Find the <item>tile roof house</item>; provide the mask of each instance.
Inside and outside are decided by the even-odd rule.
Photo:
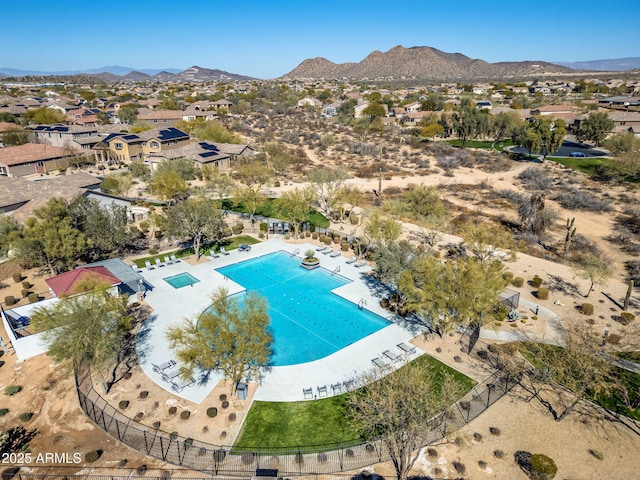
[[[170,126],[174,126],[181,120],[183,120],[184,112],[179,110],[164,110],[152,109],[154,110],[143,111],[139,112],[137,119],[140,121],[149,123],[153,125],[160,125],[165,127]]]
[[[157,128],[136,134],[120,133],[112,133],[106,137],[94,147],[98,161],[105,162],[110,160],[123,161],[141,161],[146,160],[148,155],[155,155],[164,151],[185,146],[190,140],[190,136],[186,133],[173,127],[166,128]]]
[[[119,285],[121,281],[103,266],[89,266],[65,272],[45,280],[51,292],[57,297],[66,296],[84,292],[80,289],[78,284],[90,279],[98,283],[105,283],[114,286]]]
[[[0,175],[5,175],[14,177],[18,177],[35,174],[43,174],[68,167],[72,154],[66,149],[43,144],[28,143],[23,145],[7,147],[0,149]]]
[[[94,145],[101,141],[104,137],[99,135],[97,128],[90,126],[81,126],[71,125],[53,124],[51,125],[35,125],[27,128],[33,133],[37,142],[63,148],[70,148],[77,151],[90,151]]]
[[[218,170],[223,171],[229,170],[231,163],[231,155],[220,150],[214,143],[204,141],[202,142],[194,142],[178,148],[155,154],[151,154],[147,157],[153,170],[160,163],[167,160],[172,160],[180,158],[185,158],[191,160],[195,166],[200,167],[207,165],[215,166]]]

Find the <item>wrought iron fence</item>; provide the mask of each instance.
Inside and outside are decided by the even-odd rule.
[[[169,463],[216,476],[251,477],[259,470],[277,471],[278,476],[315,475],[335,473],[355,470],[390,459],[382,437],[368,442],[345,445],[321,445],[312,447],[268,448],[238,448],[231,445],[216,445],[170,433],[142,424],[124,415],[111,405],[94,389],[90,369],[84,367],[76,373],[76,386],[81,408],[101,429],[124,444],[142,453]],[[435,443],[472,420],[479,415],[517,384],[518,379],[501,373],[497,373],[478,385],[446,411],[433,418],[425,424],[426,431],[424,446]]]

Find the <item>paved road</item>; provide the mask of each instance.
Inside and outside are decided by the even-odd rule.
[[[568,140],[565,140],[560,148],[550,156],[565,157],[570,157],[572,152],[582,152],[588,157],[602,157],[607,155],[607,152],[600,149],[597,149],[586,144],[576,142]],[[524,155],[528,155],[526,148],[522,147],[512,147],[511,152],[519,153]]]

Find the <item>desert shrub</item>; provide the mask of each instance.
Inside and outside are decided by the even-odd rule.
[[[497,191],[497,193],[500,197],[505,199],[511,203],[515,205],[519,205],[527,201],[526,196],[521,193],[514,190],[506,189],[502,189]]]
[[[354,457],[355,453],[354,452],[352,449],[347,449],[345,452],[345,456],[349,458],[350,458]]]
[[[622,338],[621,335],[617,334],[610,334],[607,338],[607,343],[611,344],[612,345],[617,345],[621,342]]]
[[[173,415],[177,413],[177,407],[173,406],[168,409],[168,413],[171,415]]]
[[[550,480],[554,478],[557,472],[557,467],[553,459],[543,454],[532,454],[530,458],[531,470],[530,478],[533,480]]]
[[[511,282],[513,286],[518,287],[522,287],[524,284],[524,279],[521,277],[518,277],[514,278],[512,282]]]
[[[604,458],[604,454],[600,451],[592,449],[589,449],[589,453],[593,456],[599,460],[603,460]]]
[[[39,301],[39,297],[36,293],[32,293],[28,295],[29,302],[31,303],[35,303]]]
[[[139,412],[135,415],[134,419],[137,421],[141,421],[144,416],[144,412]]]
[[[319,452],[321,453],[318,453],[317,458],[318,462],[322,464],[326,463],[328,459],[327,454],[323,452]]]
[[[26,422],[30,420],[33,416],[34,415],[33,412],[24,412],[20,414],[19,413],[18,417],[20,421]]]
[[[602,212],[610,212],[612,208],[610,201],[604,200],[583,190],[571,189],[570,191],[564,190],[553,197],[552,198],[560,203],[565,208],[571,210],[581,210],[601,213]]]
[[[154,423],[153,421],[152,427],[154,430],[158,430],[160,428],[161,422],[159,421],[155,421]]]
[[[178,437],[178,432],[176,431],[174,431],[170,433],[170,439],[172,440],[176,440]]]
[[[246,465],[250,465],[254,460],[254,453],[250,452],[244,452],[241,456],[242,463]]]
[[[7,408],[0,408],[0,417],[2,417],[6,415],[9,411],[9,409]]]
[[[304,463],[304,457],[302,453],[300,452],[296,453],[296,454],[294,459],[296,464],[300,465]]]
[[[227,401],[227,395],[223,393],[219,395],[219,400],[222,402]]]
[[[475,432],[473,435],[474,440],[480,442],[478,441],[482,441],[483,437],[483,435],[481,433]]]
[[[438,453],[436,449],[434,448],[428,448],[427,451],[428,456],[432,458],[434,458],[438,457]]]
[[[537,275],[536,275],[532,278],[531,283],[531,285],[536,288],[539,288],[542,284],[543,283],[542,278]]]
[[[223,401],[221,405],[223,409],[225,409],[229,407],[229,401],[225,400],[226,401]]]
[[[543,171],[535,167],[529,167],[520,173],[517,178],[523,182],[528,188],[528,190],[543,190],[541,191],[549,190],[553,185],[553,180]]]
[[[537,289],[536,296],[538,299],[545,300],[549,298],[549,291],[547,288],[541,287]]]
[[[93,450],[88,452],[87,452],[84,457],[85,462],[89,463],[93,463],[99,459],[103,453],[102,450]]]
[[[220,438],[222,439],[226,438],[227,434],[227,432],[226,431],[222,431],[220,434]]]
[[[31,287],[31,285],[28,280],[27,282],[26,280],[24,281],[22,281],[22,287],[25,289],[30,289]]]
[[[11,306],[18,302],[17,301],[14,296],[6,296],[5,295],[4,300],[5,305],[10,306]]]
[[[498,459],[502,459],[504,456],[504,451],[500,450],[495,450],[493,453],[494,457]]]
[[[230,413],[228,417],[228,418],[230,422],[234,422],[236,419],[237,418],[236,413]]]
[[[118,405],[119,409],[121,410],[125,410],[129,405],[129,401],[127,400],[121,400]]]
[[[237,225],[232,227],[232,232],[234,235],[238,235],[242,232],[243,228],[241,226],[237,226]]]
[[[147,391],[141,391],[139,394],[139,398],[142,399],[146,399],[148,396],[149,392]]]
[[[18,272],[14,273],[13,273],[12,277],[15,283],[19,283],[21,282],[23,277],[22,278],[22,273]]]
[[[620,315],[620,323],[621,323],[626,326],[635,320],[635,316],[633,313],[629,312],[622,312]]]
[[[144,475],[146,472],[148,468],[146,464],[142,464],[136,468],[136,473],[139,475]]]
[[[123,459],[119,461],[118,460],[117,467],[119,468],[123,468],[127,465],[128,461],[127,459]]]
[[[463,400],[459,402],[459,405],[461,409],[466,411],[470,410],[470,402],[468,401]]]
[[[190,418],[190,411],[186,410],[185,410],[180,413],[180,417],[182,420],[186,420]]]
[[[477,462],[479,463],[478,464],[479,468],[484,469],[486,469],[487,465],[487,462],[481,460]]]
[[[509,282],[510,282],[514,279],[514,275],[512,272],[508,271],[503,274],[503,279]]]
[[[585,315],[592,315],[594,312],[594,308],[593,304],[587,303],[583,303],[580,308],[581,313],[583,313]]]
[[[28,297],[30,293],[29,289],[23,289],[22,288],[21,293],[22,298],[26,298]]]
[[[500,434],[501,433],[499,428],[495,427],[490,427],[489,430],[492,435],[499,436]]]
[[[464,464],[457,460],[456,460],[452,462],[452,465],[458,474],[464,475],[466,471],[466,467]]]
[[[183,442],[186,447],[191,447],[193,444],[193,438],[188,438]]]
[[[209,407],[206,412],[206,413],[209,418],[213,418],[217,416],[217,408],[215,407]]]
[[[8,396],[11,396],[16,394],[22,390],[22,387],[17,385],[7,385],[9,386],[5,387],[3,393]]]

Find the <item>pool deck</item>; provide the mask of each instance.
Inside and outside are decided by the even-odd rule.
[[[151,270],[141,269],[148,289],[144,300],[155,310],[143,328],[137,344],[139,362],[144,372],[157,384],[173,394],[201,404],[222,378],[219,373],[194,375],[196,383],[178,392],[173,391],[169,382],[163,381],[160,373],[154,372],[153,367],[175,358],[167,343],[166,334],[168,327],[180,325],[185,318],[194,318],[211,305],[211,294],[221,286],[227,287],[229,294],[241,293],[246,288],[218,273],[215,269],[281,250],[292,254],[297,250],[296,256],[302,259],[305,251],[317,248],[311,244],[290,244],[277,237],[253,246],[249,252],[231,251],[227,254],[196,265],[190,265],[183,261]],[[396,345],[407,342],[416,335],[392,322],[390,325],[322,359],[296,365],[272,367],[263,374],[253,400],[272,401],[296,401],[314,399],[302,391],[311,388],[313,397],[324,396],[324,385],[328,396],[333,394],[331,386],[353,379],[363,372],[380,370],[372,364],[372,359],[381,356],[383,351],[390,350],[395,353],[401,353]],[[358,267],[346,263],[346,258],[319,254],[321,266],[331,271],[339,267],[339,275],[354,281],[333,291],[337,294],[389,320],[394,320],[390,313],[379,306],[379,299],[362,279],[362,275],[370,270],[369,266]],[[175,289],[162,279],[186,271],[201,281],[193,285]],[[425,352],[417,349],[411,356],[418,356]]]

